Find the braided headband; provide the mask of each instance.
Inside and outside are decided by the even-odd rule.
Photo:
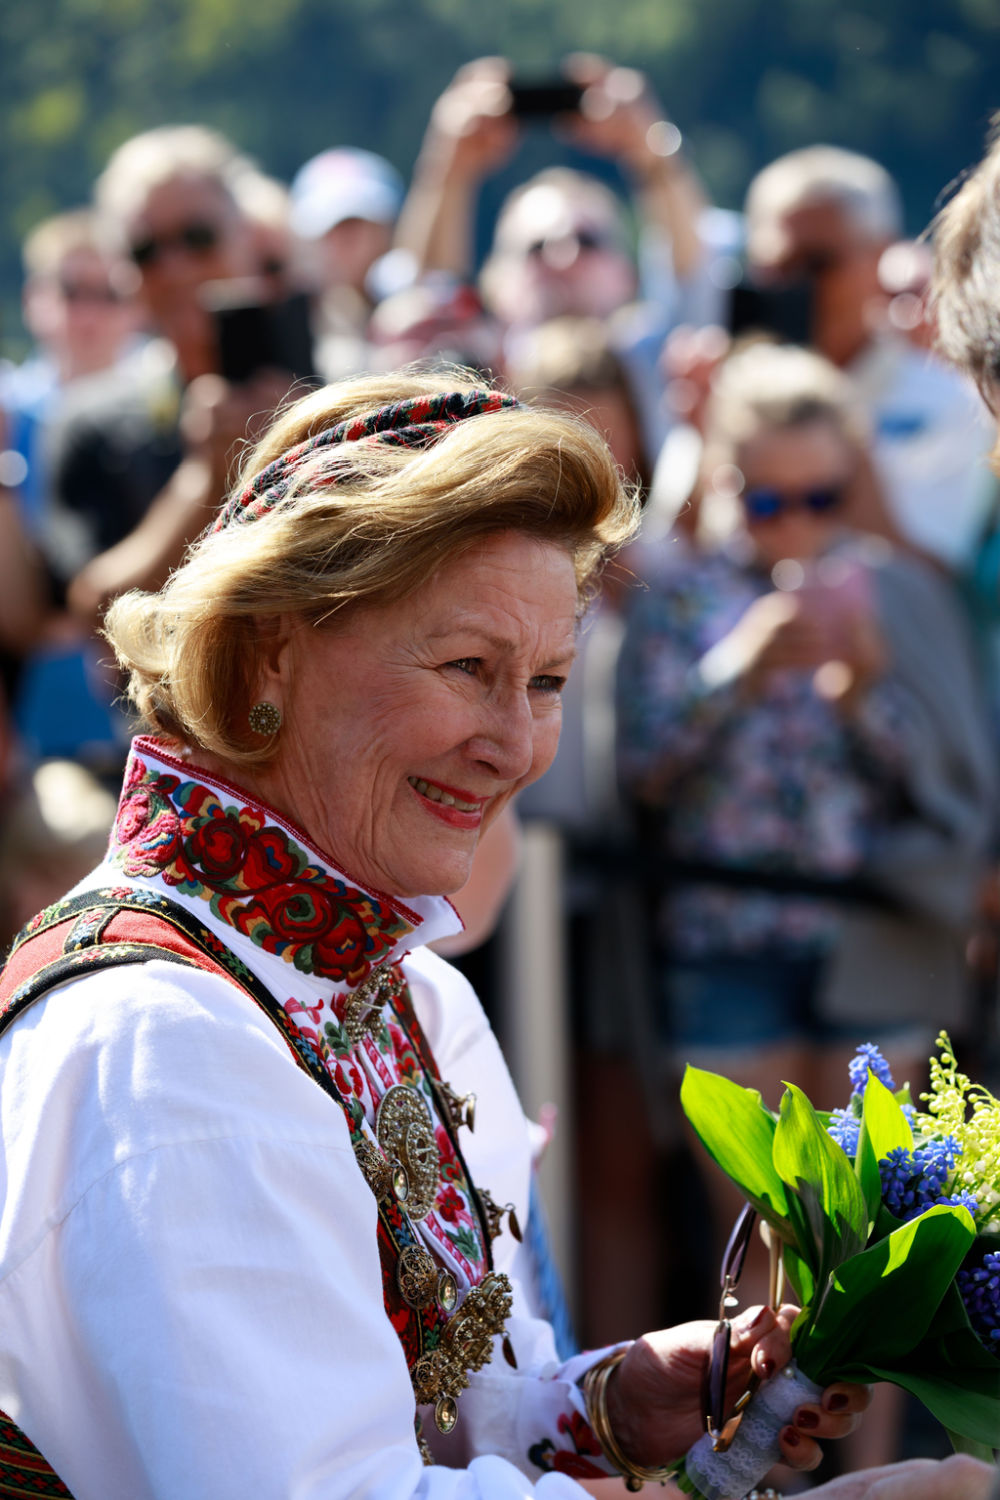
[[[381,407],[366,415],[345,421],[311,436],[280,455],[263,469],[238,493],[234,494],[220,511],[212,528],[215,533],[230,524],[252,521],[273,508],[285,498],[302,463],[315,452],[330,445],[360,441],[418,448],[432,445],[456,422],[468,417],[508,409],[517,409],[521,405],[513,396],[481,389],[418,397]]]

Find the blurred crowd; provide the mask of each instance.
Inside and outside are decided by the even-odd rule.
[[[0,921],[5,939],[95,862],[110,818],[129,731],[98,627],[107,602],[125,588],[158,586],[221,502],[241,443],[308,384],[421,360],[474,366],[527,399],[566,404],[600,429],[646,505],[642,537],[613,567],[581,630],[579,661],[565,699],[563,742],[554,769],[522,797],[518,815],[557,826],[566,844],[565,912],[572,981],[583,1335],[590,1342],[663,1324],[666,1281],[685,1252],[674,1218],[675,1265],[664,1262],[665,1218],[681,1201],[665,1181],[684,1145],[670,1101],[684,1062],[718,1068],[775,1100],[786,1077],[829,1108],[843,1102],[848,1055],[871,1040],[916,1092],[938,1027],[985,1060],[996,1031],[1000,729],[1000,496],[986,460],[992,439],[977,393],[935,355],[927,246],[904,239],[900,194],[877,161],[821,143],[772,161],[748,185],[742,213],[715,208],[685,157],[682,135],[640,72],[577,55],[547,84],[521,84],[501,58],[469,63],[434,104],[410,183],[372,151],[328,143],[285,185],[213,130],[191,125],[153,129],[120,145],[95,183],[92,201],[39,223],[24,242],[24,322],[34,346],[24,363],[0,365]],[[516,186],[501,206],[483,263],[477,253],[480,187],[513,158],[526,131],[550,133],[554,164]],[[485,933],[515,862],[507,827],[469,905],[476,936]],[[709,1179],[686,1186],[692,1217],[724,1227],[732,1206]],[[623,1190],[632,1195],[629,1244],[606,1232]]]

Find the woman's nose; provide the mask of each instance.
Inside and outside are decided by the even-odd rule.
[[[530,772],[534,758],[534,716],[526,695],[512,693],[489,704],[488,720],[469,742],[469,749],[476,759],[487,764],[505,781],[518,781]]]

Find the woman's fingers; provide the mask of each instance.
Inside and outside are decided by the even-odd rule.
[[[794,1416],[792,1426],[818,1439],[841,1439],[854,1430],[861,1420],[861,1414],[857,1412],[849,1412],[837,1415],[826,1412],[818,1405],[808,1404],[799,1408]]]
[[[790,1425],[781,1429],[779,1436],[779,1444],[784,1461],[792,1468],[804,1471],[812,1470],[818,1466],[823,1456],[821,1447],[815,1439],[806,1435],[799,1428]]]
[[[836,1382],[825,1388],[820,1403],[824,1411],[835,1414],[860,1414],[866,1411],[871,1402],[872,1396],[872,1388],[864,1384],[845,1382]]]

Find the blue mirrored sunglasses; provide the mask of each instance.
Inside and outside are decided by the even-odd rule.
[[[846,485],[819,486],[802,491],[786,492],[773,487],[753,487],[742,491],[741,499],[747,516],[750,520],[763,521],[771,520],[792,512],[803,510],[816,515],[822,515],[837,509],[843,504],[846,493]]]

